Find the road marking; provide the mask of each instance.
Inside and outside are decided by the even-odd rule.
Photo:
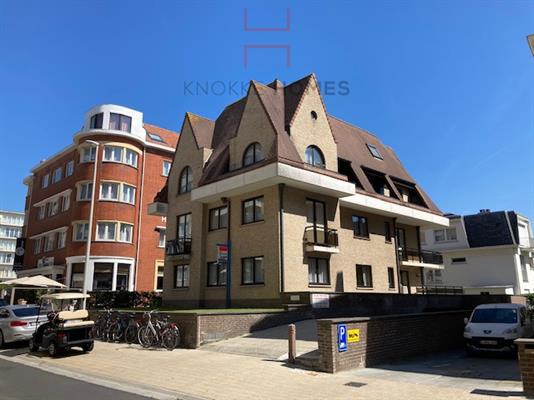
[[[82,381],[88,383],[116,390],[130,393],[159,400],[214,400],[204,397],[194,396],[190,394],[163,389],[149,385],[132,383],[106,378],[97,377],[86,373],[78,372],[49,364],[45,361],[33,361],[12,357],[3,356],[0,352],[0,359],[7,361],[12,362],[39,369],[51,373]]]

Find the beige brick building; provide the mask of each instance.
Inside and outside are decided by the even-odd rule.
[[[224,306],[229,296],[232,306],[262,306],[283,304],[291,294],[295,300],[299,293],[342,292],[416,293],[422,284],[422,268],[442,268],[441,255],[420,251],[419,229],[448,226],[448,220],[403,167],[393,151],[372,134],[328,115],[315,78],[311,75],[286,86],[277,80],[266,86],[252,81],[245,97],[227,107],[214,122],[187,112],[166,188],[149,207],[152,214],[167,215],[167,240],[163,295],[165,304],[187,307],[206,306]],[[217,244],[230,244],[230,267],[218,255]]]

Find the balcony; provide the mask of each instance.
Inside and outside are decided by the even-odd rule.
[[[176,239],[167,241],[165,251],[166,256],[189,256],[191,253],[191,238],[180,238]]]
[[[305,244],[307,252],[338,253],[339,253],[338,242],[338,235],[337,230],[314,226],[309,226],[305,228],[304,237]]]
[[[443,261],[443,257],[441,253],[431,251],[414,249],[406,248],[399,248],[399,257],[403,266],[423,267],[433,269],[444,269]]]

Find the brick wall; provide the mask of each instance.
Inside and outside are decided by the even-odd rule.
[[[534,339],[521,339],[514,340],[518,348],[518,354],[519,364],[523,385],[524,395],[530,398],[534,396]]]
[[[469,315],[469,311],[441,312],[340,319],[325,319],[317,321],[317,329],[320,358],[320,367],[322,371],[333,373],[344,370],[360,367],[366,367],[405,357],[445,350],[460,347],[463,342],[463,318]],[[338,324],[346,324],[347,330],[354,329],[359,329],[360,338],[358,342],[348,344],[348,349],[344,352],[338,352]]]

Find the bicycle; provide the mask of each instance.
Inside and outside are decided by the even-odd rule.
[[[138,339],[140,344],[145,348],[152,347],[156,345],[160,345],[170,351],[174,350],[180,343],[180,337],[179,330],[175,323],[168,322],[169,317],[167,316],[163,317],[163,320],[156,320],[152,323],[152,314],[158,310],[153,310],[149,312],[145,312],[146,324],[140,327],[138,331]]]

